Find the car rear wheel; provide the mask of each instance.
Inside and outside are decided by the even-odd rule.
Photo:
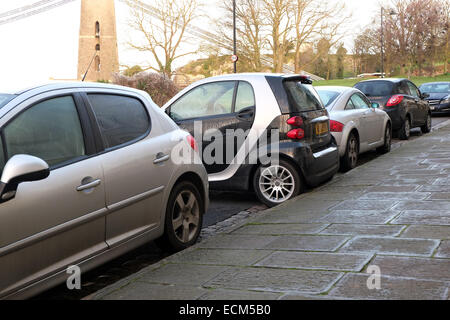
[[[194,244],[197,240],[200,233],[203,220],[203,216],[205,208],[200,193],[195,185],[190,182],[184,181],[175,186],[170,195],[166,211],[165,222],[165,228],[164,235],[155,241],[159,246],[166,251],[175,252],[180,251]]]
[[[421,128],[422,133],[429,133],[431,130],[432,124],[432,120],[430,112],[429,114],[428,112],[426,122]]]
[[[408,140],[410,136],[411,124],[410,118],[408,117],[407,116],[400,130],[399,131],[399,138],[402,140]]]
[[[384,138],[384,145],[376,150],[379,151],[377,152],[384,154],[389,153],[391,149],[391,144],[392,140],[391,129],[389,122],[386,126]]]
[[[341,160],[341,170],[345,172],[355,168],[357,163],[359,151],[359,143],[357,138],[355,134],[351,133],[347,141],[346,150],[346,151],[344,155]]]
[[[300,194],[304,189],[304,185],[300,177],[298,170],[291,164],[287,161],[280,159],[279,163],[267,166],[260,166],[257,170],[254,176],[253,183],[254,189],[260,201],[270,207],[273,207],[282,203]]]

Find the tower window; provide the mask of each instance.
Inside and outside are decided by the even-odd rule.
[[[95,34],[96,38],[99,38],[100,36],[100,23],[97,21],[95,24]]]
[[[95,71],[100,72],[101,70],[100,57],[97,55],[95,58]]]
[[[96,44],[95,50],[98,51],[100,51],[100,44]]]

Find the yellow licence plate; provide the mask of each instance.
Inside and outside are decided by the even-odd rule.
[[[328,133],[329,129],[328,128],[328,122],[320,122],[322,123],[317,123],[315,126],[315,131],[316,135],[322,135],[326,133]]]

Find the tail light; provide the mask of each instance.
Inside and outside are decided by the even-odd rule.
[[[294,116],[287,120],[287,124],[293,126],[297,127],[301,127],[303,125],[303,121],[302,117],[298,116]]]
[[[294,139],[299,140],[304,138],[305,134],[303,129],[297,128],[299,129],[295,129],[291,130],[287,133],[287,137],[291,139]]]
[[[342,132],[344,128],[344,124],[343,124],[339,122],[334,120],[330,120],[330,131],[333,132]]]
[[[399,95],[393,95],[388,101],[386,105],[386,107],[390,107],[395,106],[399,104],[403,101],[404,97],[405,96]]]
[[[199,151],[198,146],[193,136],[189,135],[187,136],[187,140],[193,150],[197,152]]]

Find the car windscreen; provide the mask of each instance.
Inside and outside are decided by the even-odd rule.
[[[4,94],[0,93],[0,108],[2,108],[4,106],[16,96],[14,95],[8,94]]]
[[[363,82],[357,83],[354,87],[358,89],[364,93],[365,95],[369,97],[386,96],[392,95],[394,90],[394,85],[392,82],[388,81],[366,81],[368,82]]]
[[[319,97],[312,86],[308,85],[305,85],[298,81],[294,80],[288,80],[284,82],[284,86],[288,95],[290,106],[291,112],[299,112],[320,110],[324,108],[323,107]]]
[[[317,91],[325,107],[327,107],[333,103],[340,94],[339,92],[326,90],[322,90],[318,89]]]
[[[446,93],[450,94],[450,83],[434,83],[432,84],[425,84],[421,86],[420,87],[420,91],[423,93]]]

